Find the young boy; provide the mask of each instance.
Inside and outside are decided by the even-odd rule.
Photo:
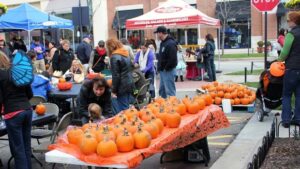
[[[99,122],[105,119],[102,115],[102,109],[99,105],[95,103],[91,103],[90,105],[89,103],[88,110],[88,111],[91,122]]]

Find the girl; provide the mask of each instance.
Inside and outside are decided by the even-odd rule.
[[[181,45],[177,45],[178,50],[177,53],[177,58],[178,62],[176,67],[176,71],[175,82],[177,82],[178,78],[179,75],[181,81],[183,82],[184,81],[183,79],[183,75],[184,71],[186,68],[186,64],[184,59]]]

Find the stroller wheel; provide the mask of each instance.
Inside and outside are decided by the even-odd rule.
[[[262,122],[264,118],[264,114],[262,106],[262,104],[261,100],[257,99],[256,98],[255,105],[255,112],[257,116],[258,121]]]

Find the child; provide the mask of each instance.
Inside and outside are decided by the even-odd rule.
[[[99,122],[105,119],[102,115],[102,109],[99,105],[95,103],[91,103],[90,105],[89,103],[88,110],[88,111],[91,123],[92,122]]]
[[[52,90],[52,87],[50,83],[50,76],[48,72],[46,71],[44,71],[40,74],[35,74],[34,76],[34,80],[31,85],[31,86],[33,93],[34,96],[41,96],[45,98],[47,100],[48,93]]]
[[[181,45],[177,45],[177,58],[178,62],[176,68],[176,73],[175,82],[177,82],[178,78],[179,76],[182,82],[184,81],[183,78],[184,71],[186,68],[186,64],[184,59]]]
[[[27,56],[31,59],[33,68],[33,73],[35,74],[43,72],[37,68],[36,68],[35,64],[33,64],[36,60],[37,56],[36,52],[32,50],[31,50],[27,52]]]
[[[72,62],[72,64],[69,70],[68,69],[64,75],[64,77],[72,76],[74,81],[74,82],[79,83],[81,83],[84,79],[84,68],[80,61],[81,60],[75,59]]]

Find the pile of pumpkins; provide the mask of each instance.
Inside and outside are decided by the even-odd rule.
[[[73,144],[79,147],[83,154],[88,155],[95,153],[102,157],[109,157],[114,155],[118,152],[129,152],[135,149],[141,149],[149,147],[152,139],[159,137],[159,136],[165,128],[179,128],[181,121],[181,116],[188,114],[195,114],[209,105],[212,104],[213,101],[210,95],[200,95],[202,96],[197,96],[191,99],[187,97],[181,100],[180,100],[175,97],[171,97],[167,99],[158,98],[140,110],[139,111],[133,107],[126,110],[115,116],[111,121],[104,124],[88,123],[80,127],[75,127],[69,130],[67,134],[69,144]]]
[[[71,89],[72,87],[72,83],[71,82],[67,82],[65,78],[59,78],[59,83],[58,81],[57,88],[61,91],[66,91]]]
[[[222,103],[222,99],[230,99],[231,105],[246,105],[250,104],[254,102],[256,98],[256,94],[255,91],[249,89],[247,86],[239,84],[231,83],[233,84],[226,84],[215,81],[215,82],[201,86],[202,89],[207,91],[209,94],[213,99],[213,103],[217,105],[223,104]]]

